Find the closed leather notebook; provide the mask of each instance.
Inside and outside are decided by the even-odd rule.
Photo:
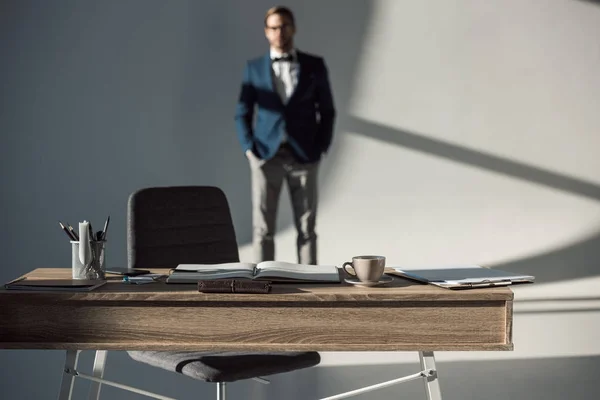
[[[198,291],[206,293],[242,293],[265,294],[271,291],[271,281],[258,281],[234,279],[221,279],[219,280],[202,280],[198,281]]]

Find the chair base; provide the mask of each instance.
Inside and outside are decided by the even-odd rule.
[[[96,355],[93,370],[93,376],[81,373],[76,369],[80,350],[67,350],[61,385],[58,400],[71,400],[75,377],[86,379],[93,382],[89,396],[89,400],[99,400],[101,384],[104,384],[140,394],[160,400],[176,400],[176,399],[164,396],[130,386],[102,379],[106,358],[106,350],[96,351]],[[323,400],[339,400],[397,384],[423,378],[427,400],[442,400],[441,392],[433,352],[419,352],[421,371],[414,374],[351,391],[320,399]],[[226,400],[226,382],[217,382],[217,400]],[[269,383],[269,381],[262,378],[253,378],[262,383]]]

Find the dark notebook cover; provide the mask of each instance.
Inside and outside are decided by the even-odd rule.
[[[265,281],[241,280],[233,279],[223,279],[219,280],[202,280],[198,281],[198,291],[206,293],[246,293],[265,294],[271,292],[271,281]]]

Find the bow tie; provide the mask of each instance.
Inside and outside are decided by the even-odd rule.
[[[290,54],[285,54],[280,57],[276,57],[272,59],[273,62],[277,62],[282,61],[292,62],[294,61],[294,57]]]

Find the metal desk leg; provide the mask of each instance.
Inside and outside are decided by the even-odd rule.
[[[421,368],[423,370],[431,369],[433,372],[430,376],[424,377],[425,388],[427,397],[427,400],[442,400],[441,392],[438,377],[437,370],[435,364],[435,360],[433,352],[419,352],[419,356]]]
[[[72,393],[73,389],[75,376],[70,372],[76,369],[80,350],[67,350],[66,355],[62,378],[58,400],[71,400]]]
[[[226,400],[226,383],[224,382],[218,382],[217,385],[217,400]]]
[[[92,376],[98,378],[103,378],[104,369],[106,364],[107,352],[106,350],[97,350],[95,356],[93,368]],[[92,380],[89,393],[88,400],[99,400],[100,397],[101,383]]]

